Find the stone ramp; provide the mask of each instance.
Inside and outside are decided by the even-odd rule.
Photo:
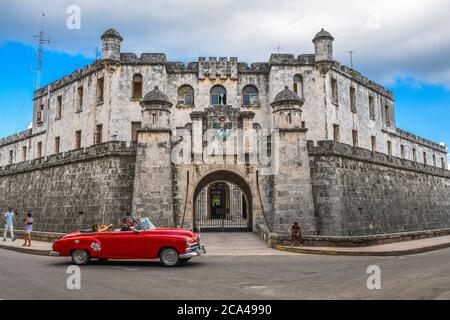
[[[270,255],[283,255],[292,254],[292,253],[276,250],[268,247],[266,243],[254,233],[243,233],[238,232],[234,233],[201,233],[203,243],[206,247],[207,255],[212,256],[250,256],[255,255],[259,256]]]

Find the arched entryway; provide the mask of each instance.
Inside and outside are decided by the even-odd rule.
[[[231,171],[223,171],[213,172],[203,177],[197,185],[194,192],[194,230],[202,232],[247,232],[252,231],[253,221],[253,199],[250,186],[240,175]]]

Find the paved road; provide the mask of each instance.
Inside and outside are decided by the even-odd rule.
[[[82,267],[81,290],[70,291],[66,287],[66,268],[71,265],[71,259],[29,255],[0,249],[0,299],[197,299],[390,299],[450,299],[450,248],[438,251],[414,256],[400,257],[339,257],[300,255],[272,255],[269,251],[267,255],[237,256],[206,256],[196,259],[181,267],[171,269],[160,266],[158,262],[124,261],[95,262],[94,264]],[[366,288],[367,270],[368,265],[380,265],[382,273],[382,290],[371,291]]]

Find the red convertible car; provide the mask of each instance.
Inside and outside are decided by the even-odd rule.
[[[106,232],[77,232],[66,235],[54,242],[50,255],[57,256],[71,257],[73,261],[76,265],[82,265],[87,264],[93,259],[105,260],[112,259],[159,259],[163,265],[170,267],[186,262],[192,258],[206,253],[204,246],[200,244],[200,238],[198,234],[189,230],[170,228],[156,228],[148,218],[134,220],[134,226],[131,231],[122,231],[118,230]]]

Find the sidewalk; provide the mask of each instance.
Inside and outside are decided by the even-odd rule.
[[[5,243],[1,237],[0,239],[0,249],[10,250],[24,253],[49,256],[50,252],[52,248],[52,243],[48,242],[36,241],[32,240],[32,247],[23,247],[24,239],[18,239],[13,243],[9,237]]]
[[[450,236],[444,236],[440,237],[430,238],[425,239],[399,242],[378,245],[359,247],[294,247],[283,245],[278,245],[274,247],[278,250],[306,254],[343,256],[396,256],[418,254],[442,249],[450,247]]]

